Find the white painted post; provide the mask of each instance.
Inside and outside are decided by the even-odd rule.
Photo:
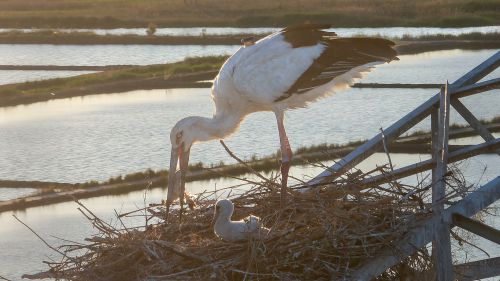
[[[433,188],[432,192],[433,212],[436,217],[441,217],[444,210],[444,203],[446,183],[444,179],[447,170],[448,148],[449,117],[450,111],[450,97],[448,89],[448,80],[440,93],[440,103],[437,140],[437,145],[433,145],[436,162],[436,166],[433,172]],[[437,276],[436,280],[441,281],[450,281],[454,280],[452,259],[451,255],[450,232],[450,221],[441,220],[437,227],[433,241],[433,256],[437,272]]]

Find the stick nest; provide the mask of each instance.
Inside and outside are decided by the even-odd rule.
[[[88,239],[86,244],[72,243],[58,248],[63,257],[59,262],[46,262],[50,268],[47,272],[23,277],[34,278],[48,277],[69,280],[348,280],[359,266],[377,256],[384,249],[393,249],[393,243],[401,238],[415,222],[430,216],[429,187],[420,182],[417,186],[409,186],[396,182],[391,182],[382,186],[367,186],[361,183],[371,172],[385,172],[385,167],[366,173],[356,172],[347,174],[334,182],[304,190],[304,185],[300,184],[288,191],[286,206],[280,207],[279,178],[268,178],[258,175],[262,182],[253,182],[246,180],[247,187],[240,186],[217,191],[230,197],[235,205],[234,221],[252,214],[261,217],[263,225],[272,229],[268,237],[237,243],[225,242],[214,236],[212,222],[216,192],[204,192],[195,197],[196,207],[192,210],[184,209],[180,219],[180,208],[173,208],[165,222],[165,207],[160,204],[117,216],[118,228],[100,219],[79,202],[81,211],[100,232]],[[432,264],[425,248],[421,250],[379,276],[380,281],[410,278],[430,269]],[[447,201],[465,194],[466,187],[455,177],[455,185],[447,195]],[[140,227],[126,227],[121,218],[139,215],[146,223]]]

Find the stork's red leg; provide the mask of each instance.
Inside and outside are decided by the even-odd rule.
[[[287,184],[289,169],[291,164],[292,156],[292,152],[286,133],[284,126],[284,112],[275,112],[277,120],[280,139],[282,160],[281,165],[282,182],[281,189],[281,204],[282,208],[285,204],[285,201],[287,189]]]

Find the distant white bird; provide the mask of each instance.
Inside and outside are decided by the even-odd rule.
[[[250,238],[264,238],[269,234],[269,229],[262,226],[259,218],[251,215],[239,221],[230,221],[234,210],[234,204],[229,200],[225,199],[217,201],[215,213],[214,233],[223,240],[230,242],[236,242],[246,240]]]
[[[173,195],[178,188],[180,197],[184,194],[185,186],[184,179],[188,165],[190,148],[193,143],[215,139],[221,139],[235,132],[245,115],[259,111],[272,111],[276,116],[281,146],[282,160],[281,166],[282,180],[281,190],[282,202],[286,192],[288,173],[292,157],[292,153],[284,126],[284,110],[303,107],[309,103],[350,85],[355,78],[360,78],[362,72],[368,71],[376,64],[397,60],[396,52],[392,47],[394,43],[388,40],[376,38],[339,38],[335,33],[324,31],[330,25],[305,24],[283,29],[256,42],[250,39],[242,40],[244,46],[226,61],[214,81],[212,89],[212,96],[216,109],[212,118],[193,116],[182,119],[172,128],[170,136],[172,146],[168,186],[167,205],[177,198]],[[180,161],[181,181],[176,187],[175,172]],[[255,141],[259,139],[258,132],[255,132]]]

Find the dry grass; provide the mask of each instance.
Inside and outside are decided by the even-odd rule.
[[[23,277],[33,278],[48,277],[70,280],[325,280],[347,278],[361,265],[380,253],[382,249],[393,248],[394,242],[402,237],[411,225],[432,215],[432,207],[429,203],[429,186],[422,182],[414,187],[395,182],[382,186],[365,186],[360,183],[363,178],[375,172],[385,172],[386,166],[369,172],[353,171],[335,182],[316,187],[303,193],[301,184],[290,188],[287,205],[280,209],[279,177],[268,178],[258,175],[263,181],[257,182],[245,180],[244,184],[217,191],[232,199],[236,206],[233,220],[252,214],[261,217],[264,225],[272,229],[269,236],[240,243],[228,243],[216,238],[212,229],[213,205],[217,196],[215,192],[206,192],[196,195],[197,207],[193,210],[184,210],[181,216],[179,207],[173,210],[165,222],[165,207],[160,204],[117,216],[121,227],[112,226],[97,217],[83,205],[79,203],[82,212],[100,233],[87,239],[88,244],[72,243],[63,245],[57,249],[62,255],[62,260],[46,262],[50,268],[47,272]],[[378,280],[411,280],[432,269],[431,259],[426,250],[422,249],[384,273]],[[447,196],[449,202],[459,199],[468,191],[459,172],[449,172],[446,180],[450,187]],[[142,217],[146,223],[139,228],[127,227],[122,221],[127,217]]]
[[[163,1],[159,0],[147,1],[119,0],[89,0],[85,1],[73,0],[55,0],[49,1],[27,0],[0,0],[0,25],[6,26],[45,27],[119,27],[130,26],[146,28],[151,21],[160,26],[194,26],[215,25],[232,26],[237,25],[244,26],[285,25],[306,21],[315,21],[330,22],[338,26],[430,26],[495,25],[499,23],[499,7],[497,0],[445,0],[441,1],[425,0],[419,1],[397,0],[385,1],[357,0],[353,1],[341,0],[326,1],[322,0],[267,1],[261,0],[250,1],[242,0],[177,0]]]

